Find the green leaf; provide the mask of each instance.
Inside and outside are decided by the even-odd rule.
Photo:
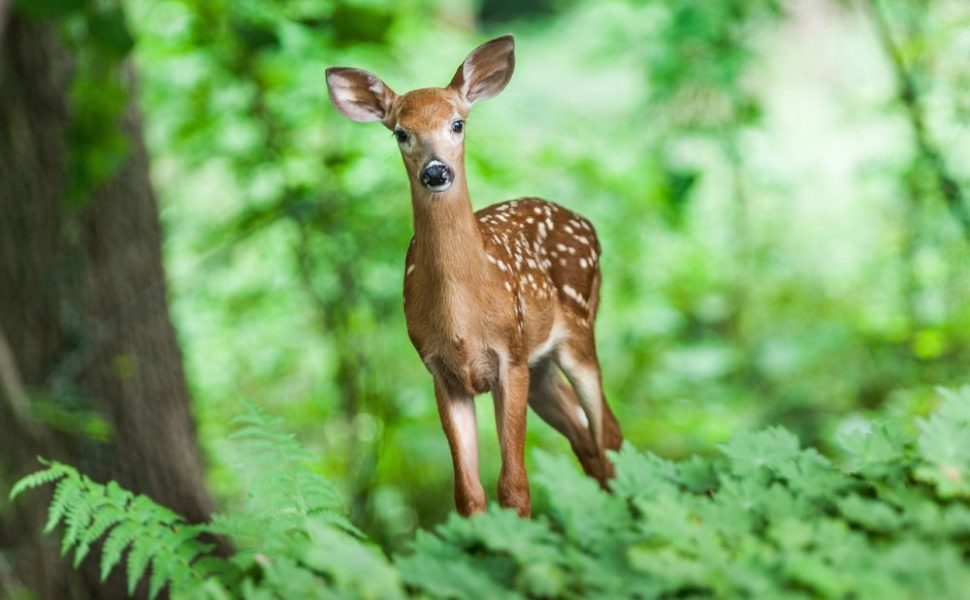
[[[361,598],[377,598],[391,600],[405,597],[398,571],[393,568],[378,550],[362,543],[357,539],[324,522],[312,522],[309,527],[310,543],[302,556],[305,564],[321,572],[328,573],[338,588]]]
[[[494,579],[475,561],[438,537],[420,531],[415,539],[412,555],[399,559],[396,563],[405,583],[423,591],[433,597],[446,598],[523,598],[520,594],[506,587]]]
[[[171,559],[165,554],[156,554],[152,562],[152,569],[149,584],[149,598],[153,599],[157,597],[173,574],[175,567],[172,563]]]
[[[722,453],[730,459],[730,468],[733,473],[742,477],[755,475],[765,469],[776,472],[780,467],[795,459],[800,454],[800,444],[797,438],[791,433],[779,426],[761,431],[740,434],[728,443],[718,446]]]
[[[158,552],[160,539],[153,537],[147,537],[139,535],[133,538],[127,557],[127,587],[129,595],[133,595],[138,582],[144,574],[153,556]],[[175,550],[169,549],[168,553]]]
[[[121,514],[112,510],[102,510],[97,512],[91,525],[81,538],[77,546],[75,553],[74,564],[75,568],[79,566],[88,553],[93,542],[101,538],[107,530],[119,522],[122,517]]]
[[[918,449],[922,462],[915,471],[917,477],[934,485],[938,493],[944,497],[970,497],[970,407],[970,393],[963,392],[946,396],[939,410],[928,418],[918,420],[919,436],[917,441]]]
[[[677,465],[669,461],[664,460],[648,452],[640,453],[635,450],[631,444],[626,443],[619,452],[613,455],[613,460],[617,475],[611,484],[611,488],[616,494],[626,498],[647,498],[664,494],[675,494],[679,491],[680,475]]]
[[[60,480],[57,485],[48,511],[48,518],[44,528],[45,533],[51,532],[60,522],[64,516],[69,506],[77,502],[81,499],[83,493],[80,486],[76,484],[76,480],[69,477]]]
[[[89,489],[85,487],[77,500],[66,507],[65,516],[65,530],[62,537],[61,554],[65,555],[78,541],[87,535],[90,525],[100,503],[100,488]]]
[[[850,521],[858,524],[872,531],[886,533],[896,530],[903,525],[903,519],[892,507],[882,502],[866,499],[856,494],[852,494],[844,498],[837,500],[837,504],[842,514]]]
[[[140,533],[139,529],[130,523],[121,523],[111,530],[105,541],[102,552],[102,558],[100,568],[100,574],[102,581],[106,580],[112,569],[120,562],[123,553],[128,546]]]
[[[622,499],[615,495],[605,493],[594,480],[580,473],[565,455],[556,456],[538,451],[534,453],[537,468],[533,480],[537,488],[545,494],[552,514],[560,524],[567,538],[582,548],[605,550],[618,544],[632,532],[631,516]]]
[[[16,482],[12,487],[9,494],[9,498],[11,501],[15,499],[24,492],[56,481],[75,472],[71,468],[54,462],[49,468],[29,475]]]
[[[837,442],[841,448],[847,455],[846,466],[851,472],[864,472],[882,476],[892,470],[897,469],[900,462],[906,455],[906,447],[905,440],[899,430],[886,423],[877,423],[862,427],[857,427],[841,431],[837,435]]]

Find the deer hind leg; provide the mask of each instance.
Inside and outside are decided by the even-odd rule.
[[[586,417],[589,431],[596,449],[601,475],[600,482],[605,485],[605,481],[614,476],[614,467],[606,454],[606,450],[619,450],[623,440],[619,424],[608,404],[603,391],[601,374],[591,330],[587,330],[579,337],[572,337],[564,341],[556,351],[556,362],[563,371],[570,383]]]
[[[608,475],[603,470],[599,451],[593,439],[586,414],[574,392],[562,378],[552,360],[545,360],[531,369],[530,379],[529,404],[543,420],[567,438],[583,469],[589,475],[604,484]]]

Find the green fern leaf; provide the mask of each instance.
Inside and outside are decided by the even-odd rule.
[[[167,508],[156,503],[146,496],[139,495],[134,497],[131,503],[129,514],[132,517],[138,519],[143,523],[153,523],[155,522],[169,524],[175,523],[181,521],[181,517],[176,513]]]
[[[77,472],[71,468],[59,463],[51,463],[49,468],[29,475],[16,482],[11,489],[8,497],[11,501],[15,499],[24,492],[56,481]],[[42,464],[46,464],[43,459],[39,459]]]
[[[167,582],[172,579],[177,568],[172,559],[164,553],[160,553],[154,556],[152,563],[152,571],[149,582],[149,597],[152,599],[156,598]]]
[[[86,478],[82,477],[80,481],[80,492],[78,500],[65,507],[65,529],[62,537],[61,554],[64,555],[86,536],[96,510],[100,504],[100,488],[85,485]]]
[[[112,529],[105,540],[104,546],[102,552],[102,557],[100,569],[100,573],[102,581],[106,580],[111,571],[120,561],[125,550],[130,544],[135,537],[141,533],[138,528],[130,523],[122,522]]]
[[[121,520],[122,516],[114,507],[107,503],[101,504],[101,506],[89,528],[81,538],[75,551],[74,568],[78,567],[90,551],[91,544],[102,537],[108,529],[115,525]]]
[[[136,536],[132,541],[127,556],[127,587],[129,595],[133,595],[138,582],[142,577],[152,558],[159,550],[161,545],[156,537],[150,537]],[[170,549],[166,549],[162,552],[168,552]]]
[[[59,481],[55,489],[51,504],[48,510],[48,518],[43,531],[47,533],[51,532],[62,520],[68,507],[80,501],[82,496],[82,490],[79,477],[76,472]]]

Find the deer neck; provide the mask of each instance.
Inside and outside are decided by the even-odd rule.
[[[415,249],[415,261],[429,278],[431,284],[448,285],[461,284],[476,285],[487,271],[484,244],[468,193],[467,183],[462,168],[451,189],[441,193],[432,193],[413,180],[411,184]]]

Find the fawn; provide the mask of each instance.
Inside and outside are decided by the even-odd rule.
[[[381,121],[396,138],[410,181],[414,234],[407,252],[404,279],[404,306],[409,337],[433,378],[437,406],[453,459],[456,510],[467,516],[485,509],[486,497],[479,477],[475,396],[490,390],[493,394],[502,463],[498,487],[499,503],[525,516],[530,514],[530,494],[524,460],[527,405],[569,440],[585,471],[605,487],[614,470],[605,450],[619,448],[622,442],[619,425],[604,397],[593,329],[600,294],[600,246],[592,225],[586,218],[551,202],[535,198],[523,198],[496,204],[474,212],[469,198],[464,163],[465,120],[473,104],[501,93],[514,71],[514,38],[508,34],[479,46],[461,63],[448,87],[418,89],[398,96],[374,74],[358,69],[337,67],[326,69],[330,100],[341,113],[356,122]],[[567,386],[559,374],[560,368],[572,386]]]

